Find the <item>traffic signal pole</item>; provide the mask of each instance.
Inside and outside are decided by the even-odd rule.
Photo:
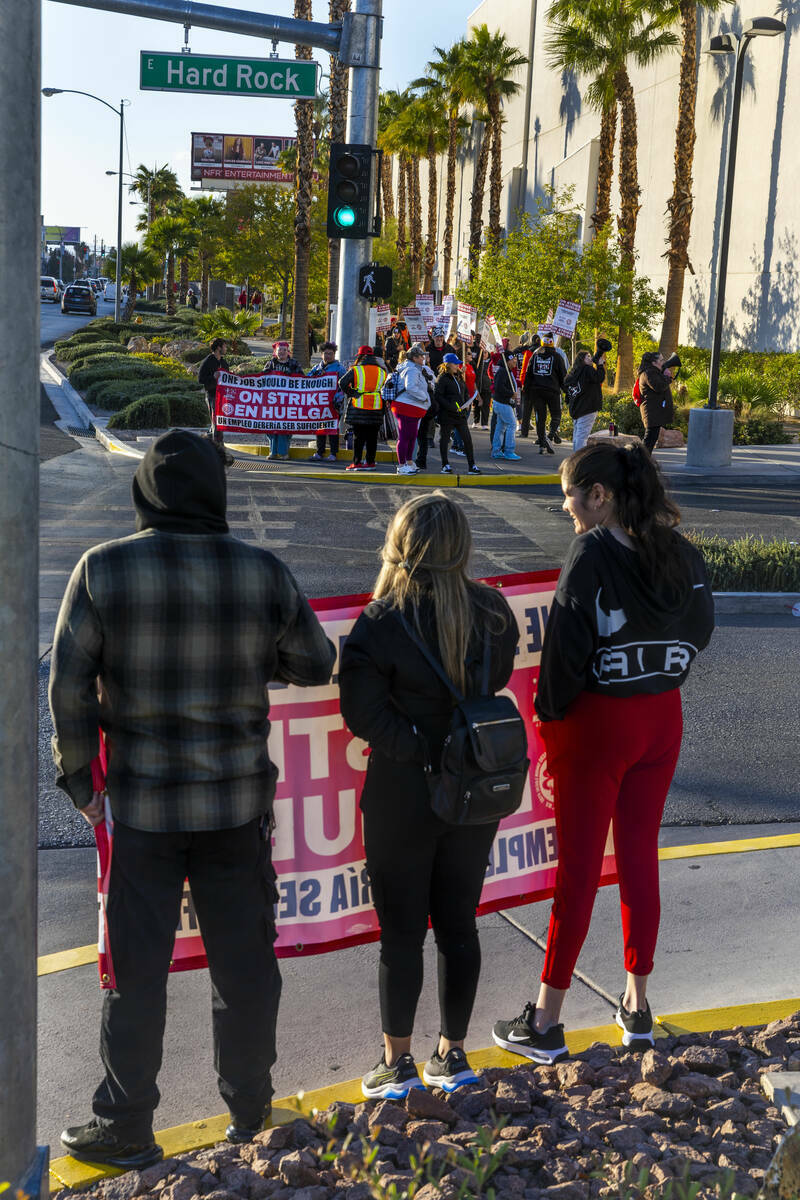
[[[0,1013],[0,1189],[9,1184],[8,1196],[38,1196],[47,1191],[47,1150],[36,1146],[37,725],[38,595],[39,344],[40,178],[38,152],[40,141],[40,0],[18,0],[13,4],[0,4],[0,151],[5,168],[0,174],[0,343],[14,354],[14,382],[0,389],[0,676],[0,893]],[[22,168],[19,146],[27,147]]]
[[[347,142],[376,146],[377,131],[382,0],[356,0],[355,13],[366,17],[363,66],[351,66],[350,73],[347,132]],[[340,361],[347,362],[353,358],[359,346],[366,343],[368,338],[370,304],[359,293],[359,270],[372,256],[372,237],[361,239],[342,239],[340,250],[340,267],[335,339]],[[375,171],[373,171],[370,212],[374,210]]]

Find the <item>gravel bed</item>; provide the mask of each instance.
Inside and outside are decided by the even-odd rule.
[[[479,1072],[479,1082],[446,1097],[441,1091],[413,1091],[404,1101],[336,1102],[311,1118],[268,1129],[244,1146],[220,1145],[170,1158],[151,1168],[102,1181],[83,1194],[97,1200],[195,1200],[368,1200],[372,1197],[414,1195],[414,1200],[454,1200],[458,1197],[495,1194],[496,1200],[585,1200],[592,1197],[660,1197],[675,1179],[686,1182],[673,1196],[717,1197],[716,1182],[727,1173],[727,1195],[756,1196],[775,1150],[788,1127],[760,1090],[760,1076],[765,1070],[800,1070],[800,1012],[758,1030],[736,1029],[704,1035],[685,1035],[658,1041],[658,1048],[639,1055],[598,1043],[569,1060],[552,1066],[525,1065]],[[644,1190],[623,1181],[646,1170]]]

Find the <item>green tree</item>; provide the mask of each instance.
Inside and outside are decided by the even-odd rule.
[[[303,366],[309,362],[308,336],[309,277],[311,253],[311,215],[313,190],[314,124],[314,101],[298,100],[294,104],[297,140],[296,149],[294,245],[295,249],[293,306],[292,313],[292,337],[293,355]],[[312,0],[294,0],[294,18],[302,20],[312,20]],[[312,60],[312,47],[296,45],[295,58],[302,60]]]
[[[620,0],[612,7],[603,0],[555,0],[547,14],[551,31],[547,43],[550,62],[584,77],[591,76],[594,85],[593,103],[603,111],[608,102],[608,90],[612,87],[620,114],[619,201],[618,231],[627,272],[631,276],[634,268],[636,228],[640,201],[637,160],[638,140],[636,106],[628,69],[629,59],[640,67],[647,67],[660,55],[677,44],[677,36],[667,27],[672,11],[658,0]],[[622,325],[618,337],[617,386],[623,391],[633,384],[633,353],[632,330]]]
[[[153,221],[145,237],[145,246],[159,256],[162,263],[166,258],[166,314],[173,314],[175,310],[174,284],[176,259],[189,255],[195,247],[196,241],[192,230],[182,218],[175,216],[159,216]]]
[[[182,210],[183,219],[194,232],[197,238],[196,250],[200,281],[200,306],[203,312],[207,310],[210,273],[214,260],[221,250],[225,216],[225,202],[219,198],[211,195],[201,195],[184,199]]]
[[[145,230],[149,227],[158,215],[165,215],[169,204],[182,196],[177,176],[166,164],[150,169],[141,163],[137,168],[135,181],[130,185],[130,191],[138,194],[145,207]]]
[[[503,178],[502,169],[502,103],[517,94],[522,84],[513,78],[514,72],[527,63],[527,58],[513,47],[501,32],[490,32],[488,25],[484,24],[473,28],[464,46],[460,71],[460,76],[465,95],[486,109],[488,116],[488,126],[484,132],[484,140],[491,139],[490,197],[488,242],[499,243],[501,230],[500,211]],[[485,184],[486,161],[484,157],[482,178],[476,177],[473,198],[470,238],[470,259],[477,259],[482,229],[483,191]],[[479,158],[479,168],[485,150],[482,142]]]
[[[406,258],[409,220],[408,215],[409,202],[407,184],[407,158],[403,141],[396,125],[396,120],[409,100],[408,92],[400,93],[394,90],[380,93],[379,102],[378,131],[378,147],[384,151],[383,161],[387,166],[388,174],[388,193],[391,197],[391,158],[394,154],[398,159],[397,225],[396,230],[398,258],[399,262],[404,263]],[[384,199],[384,220],[388,221],[389,213],[386,206],[387,179],[385,173],[382,177],[382,188]]]
[[[427,225],[424,255],[422,261],[422,291],[427,294],[431,291],[436,258],[438,209],[438,156],[446,150],[448,145],[447,97],[444,89],[433,80],[428,79],[421,81],[423,91],[414,98],[405,116],[413,127],[412,145],[422,147],[427,164]]]

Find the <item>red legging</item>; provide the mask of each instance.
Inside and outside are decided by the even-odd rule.
[[[612,822],[619,885],[626,971],[643,976],[651,973],[660,917],[657,838],[664,806],[679,755],[682,733],[681,693],[676,689],[656,695],[641,694],[627,698],[614,698],[587,692],[581,693],[563,720],[541,725],[547,751],[548,768],[554,780],[555,812],[559,853],[557,875],[542,981],[555,989],[567,989],[590,924],[609,826]]]

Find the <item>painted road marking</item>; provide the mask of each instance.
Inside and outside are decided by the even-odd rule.
[[[660,848],[658,854],[660,861],[667,861],[708,856],[785,848],[800,846],[800,833],[704,843]],[[97,961],[97,949],[95,945],[88,945],[39,957],[37,975],[42,976],[88,964]]]
[[[739,1026],[752,1027],[790,1016],[800,1008],[800,996],[789,999],[671,1014],[656,1018],[655,1037],[678,1033],[705,1032]],[[359,1078],[273,1102],[272,1125],[285,1124],[299,1115],[309,1116],[314,1110],[323,1111],[336,1099],[350,1103],[363,1101]],[[225,1114],[169,1128],[155,1134],[155,1141],[164,1148],[165,1157],[210,1146],[222,1141],[230,1117]],[[118,1170],[80,1163],[68,1156],[52,1161],[50,1169],[51,1193],[63,1187],[85,1188],[105,1177],[120,1174]],[[585,1050],[594,1042],[617,1043],[620,1029],[611,1024],[567,1032],[566,1043],[573,1054]],[[520,1066],[527,1061],[496,1046],[482,1050],[468,1051],[471,1066],[481,1069]]]

